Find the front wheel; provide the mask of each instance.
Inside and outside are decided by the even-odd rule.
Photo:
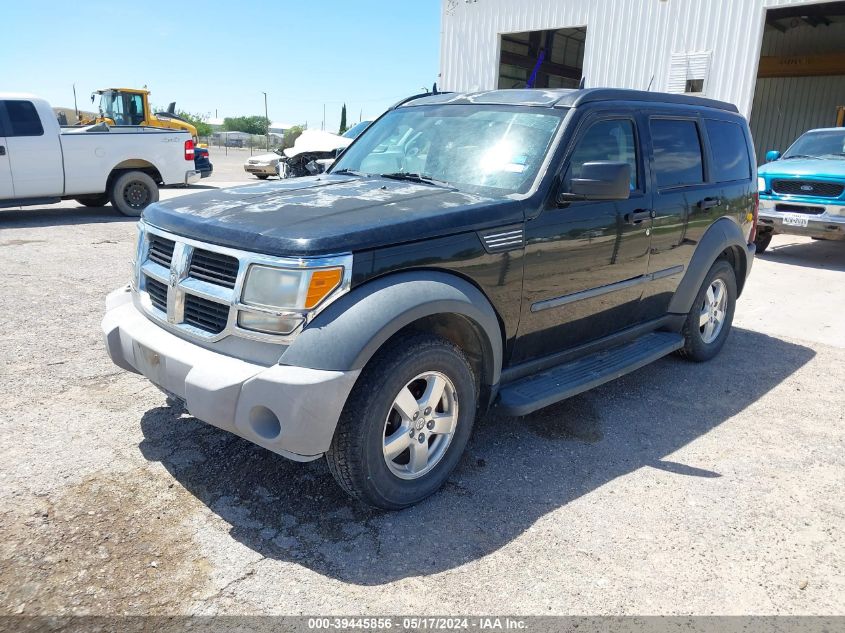
[[[139,171],[130,171],[122,174],[114,180],[110,190],[110,200],[112,204],[121,214],[132,217],[138,217],[148,205],[159,200],[159,191],[157,183],[146,173]]]
[[[260,179],[261,180],[265,180],[269,178],[269,175],[267,174],[255,174],[256,178]]]
[[[769,232],[765,234],[758,234],[755,238],[754,243],[756,247],[756,254],[761,254],[766,251],[772,241],[773,233]]]
[[[691,360],[699,362],[710,360],[718,354],[725,342],[731,328],[734,315],[737,292],[736,276],[733,268],[728,261],[721,259],[715,262],[708,273],[686,319],[683,330],[685,341],[684,347],[680,351],[681,355]]]
[[[360,376],[345,406],[326,459],[331,472],[342,488],[355,498],[371,506],[391,510],[400,509],[421,501],[441,487],[461,458],[471,432],[477,408],[477,387],[470,365],[461,350],[443,338],[421,333],[395,339],[372,359]]]

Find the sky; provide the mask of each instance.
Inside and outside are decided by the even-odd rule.
[[[3,2],[3,35],[0,39],[0,91],[33,93],[46,99],[55,107],[72,107],[74,82],[80,109],[92,110],[89,93],[101,87],[148,87],[154,105],[161,108],[175,100],[178,109],[213,117],[264,114],[264,92],[268,92],[268,110],[271,121],[321,128],[325,103],[327,129],[334,132],[339,126],[341,105],[347,103],[349,122],[375,117],[401,98],[424,91],[438,80],[441,0],[264,0],[236,1],[209,0],[131,3],[98,0],[73,2],[51,0],[39,2]]]

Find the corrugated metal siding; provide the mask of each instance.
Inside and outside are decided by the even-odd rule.
[[[668,85],[670,60],[673,53],[712,51],[707,88],[707,96],[735,103],[746,116],[750,113],[764,26],[766,8],[812,4],[814,0],[481,0],[467,3],[463,0],[444,0],[442,8],[442,34],[441,85],[446,90],[478,90],[495,88],[498,75],[499,33],[587,26],[587,39],[584,68],[588,86],[606,86],[645,89],[654,75],[652,90],[665,91]]]
[[[776,148],[782,152],[799,136],[808,129],[833,126],[835,119],[835,110],[837,105],[845,105],[845,75],[830,77],[806,77],[758,79],[751,124],[758,161],[763,162],[766,151]]]

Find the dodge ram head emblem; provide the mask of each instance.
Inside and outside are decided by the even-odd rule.
[[[803,185],[799,188],[803,191],[810,192],[814,191],[814,187],[810,185]]]

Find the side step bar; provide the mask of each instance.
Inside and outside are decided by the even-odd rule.
[[[653,332],[623,345],[596,353],[546,370],[502,386],[499,392],[498,406],[508,415],[522,416],[586,391],[636,370],[682,347],[685,341],[679,333]]]

